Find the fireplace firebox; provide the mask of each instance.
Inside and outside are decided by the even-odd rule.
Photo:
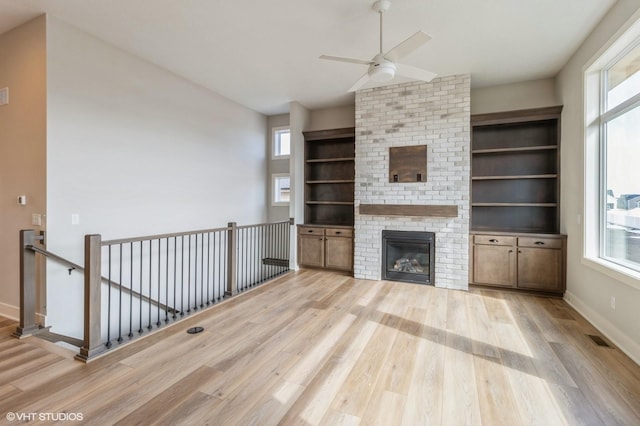
[[[404,231],[382,230],[382,279],[387,280],[434,285],[435,279],[435,236],[434,232]]]

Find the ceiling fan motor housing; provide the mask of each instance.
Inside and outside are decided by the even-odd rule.
[[[371,81],[378,82],[386,82],[391,80],[394,78],[396,71],[396,66],[390,61],[385,60],[379,62],[377,61],[370,66],[368,72],[369,77]]]

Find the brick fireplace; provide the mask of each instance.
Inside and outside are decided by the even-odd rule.
[[[415,82],[358,91],[356,97],[355,221],[354,272],[355,278],[381,280],[382,230],[403,231],[434,232],[437,249],[435,259],[435,286],[456,289],[468,289],[469,239],[470,208],[469,204],[470,148],[470,75],[459,75],[438,78],[429,83]],[[427,177],[420,182],[389,182],[389,147],[427,145]],[[388,205],[388,209],[370,209],[371,205]]]

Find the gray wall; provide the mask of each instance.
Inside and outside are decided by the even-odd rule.
[[[47,67],[48,157],[47,161],[49,249],[82,264],[83,234],[100,233],[105,239],[220,227],[233,220],[241,224],[260,223],[266,221],[265,152],[267,129],[266,117],[101,41],[52,17],[48,17],[47,34]],[[56,332],[78,336],[80,328],[82,288],[75,273],[70,277],[64,268],[50,267],[48,271],[48,321]],[[79,215],[79,225],[71,224],[71,214]]]
[[[32,214],[44,215],[46,203],[46,19],[42,16],[0,35],[0,88],[9,87],[9,105],[0,106],[0,315],[15,319],[19,318],[19,230],[33,228],[39,230],[46,227],[32,226]],[[18,205],[17,200],[18,195],[27,195],[27,206]]]
[[[584,79],[584,68],[635,13],[635,19],[640,18],[640,0],[619,0],[608,13],[567,63],[557,78],[558,93],[560,101],[564,106],[562,118],[562,186],[561,201],[562,209],[561,230],[569,235],[568,254],[568,278],[566,299],[590,321],[636,361],[640,363],[640,321],[638,321],[638,308],[640,304],[640,281],[633,278],[629,285],[625,276],[607,273],[605,269],[596,269],[594,265],[583,259],[584,233],[589,231],[583,229],[585,210],[584,148],[585,144]],[[610,303],[610,296],[616,297],[616,309],[611,309]]]

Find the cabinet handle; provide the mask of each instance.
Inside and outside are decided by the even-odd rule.
[[[538,245],[545,245],[545,243],[541,241],[537,241],[533,244]]]
[[[509,253],[512,253],[513,251],[514,250],[509,250]]]
[[[341,233],[341,231],[336,231],[336,235],[340,235]]]
[[[497,243],[500,242],[496,239],[490,239],[489,242],[493,243]]]
[[[518,253],[522,253],[522,251],[520,250],[518,250]]]
[[[311,233],[313,232],[313,230],[309,230],[306,232]]]

